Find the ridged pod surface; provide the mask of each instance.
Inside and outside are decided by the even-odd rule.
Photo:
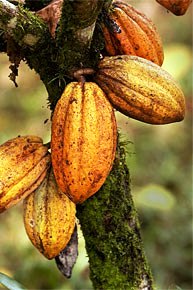
[[[17,137],[6,142],[0,146],[0,212],[2,212],[8,208],[14,205],[24,198],[38,187],[44,178],[48,169],[50,165],[51,158],[47,147],[43,145],[42,139],[36,136],[26,136],[22,137]]]
[[[83,83],[79,82],[72,82],[66,86],[63,94],[58,102],[54,111],[52,122],[51,153],[54,172],[56,180],[62,191],[70,197],[70,199],[76,203],[80,203],[98,191],[106,179],[111,169],[115,155],[116,147],[116,139],[117,135],[116,122],[113,108],[106,98],[104,93],[97,84],[90,82]]]
[[[145,59],[135,56],[126,56],[109,57],[105,57],[99,64],[98,70],[96,74],[95,80],[103,90],[110,101],[117,110],[130,117],[151,124],[164,124],[181,121],[184,117],[185,109],[185,103],[184,96],[182,91],[170,74],[157,65]]]
[[[183,15],[184,15],[192,2],[192,0],[155,0],[164,7],[169,10],[174,14],[178,16]]]
[[[147,59],[161,66],[163,62],[164,56],[163,52],[162,43],[158,32],[155,26],[150,19],[149,19],[142,13],[130,5],[123,1],[113,1],[112,8],[106,16],[106,20],[102,26],[104,36],[105,44],[105,48],[109,56],[114,56],[123,54],[132,55],[136,55]]]
[[[24,200],[24,222],[26,231],[29,238],[33,244],[46,258],[51,259],[55,257],[65,248],[69,241],[73,232],[75,224],[75,205],[65,194],[61,192],[56,183],[54,175],[52,170],[51,170],[38,188]]]

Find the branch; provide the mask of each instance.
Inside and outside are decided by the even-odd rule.
[[[63,90],[65,84],[59,85],[59,78],[58,65],[56,57],[57,53],[57,49],[55,44],[50,34],[47,26],[42,19],[37,16],[33,13],[25,9],[21,6],[17,7],[5,0],[0,0],[0,30],[4,32],[8,40],[10,39],[16,43],[17,48],[18,52],[27,62],[30,68],[35,70],[39,75],[41,79],[44,83],[47,89],[49,95],[49,99],[51,104],[53,103],[53,108],[57,100],[60,96]]]
[[[106,0],[87,0],[83,1],[77,0],[69,1],[71,0],[65,0],[63,6],[61,19],[59,23],[59,28],[57,34],[57,41],[58,47],[63,47],[63,51],[61,55],[62,59],[61,63],[65,63],[65,60],[70,61],[67,65],[67,69],[74,68],[86,67],[90,66],[92,67],[98,62],[99,56],[95,54],[94,61],[90,57],[90,47],[92,39],[97,18]]]
[[[99,58],[99,54],[93,53],[91,58],[90,43],[92,38],[96,20],[105,0],[94,0],[92,4],[90,0],[65,0],[63,6],[61,19],[56,39],[52,38],[47,25],[42,19],[33,13],[25,9],[21,6],[17,7],[5,0],[0,0],[0,29],[4,30],[8,36],[12,38],[20,48],[20,52],[27,61],[28,65],[32,68],[39,74],[47,89],[49,96],[50,107],[53,110],[57,101],[61,95],[65,86],[71,79],[73,70],[82,66],[85,67],[91,67],[95,66]],[[85,17],[81,16],[79,21],[79,16],[83,14],[88,16],[88,9],[92,16],[86,22]]]
[[[113,168],[109,176],[99,192],[77,207],[77,212],[86,243],[86,247],[89,258],[90,270],[90,274],[94,289],[106,290],[107,289],[125,289],[138,290],[153,289],[152,274],[145,257],[140,231],[140,226],[138,216],[132,198],[130,190],[130,180],[129,171],[126,164],[126,160],[125,143],[119,141],[116,157]]]
[[[47,27],[42,20],[37,17],[32,13],[23,9],[21,5],[17,7],[9,2],[5,0],[0,0],[0,29],[6,32],[6,34],[12,37],[16,42],[19,45],[24,49],[28,48],[29,49],[33,50],[39,45],[44,43],[47,37],[49,37],[48,31]]]

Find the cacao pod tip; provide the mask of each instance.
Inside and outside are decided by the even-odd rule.
[[[55,257],[55,261],[57,266],[60,271],[66,278],[70,278],[72,273],[72,270],[77,259],[78,255],[78,243],[77,226],[75,225],[74,231],[69,242],[65,248],[60,252],[58,256]]]

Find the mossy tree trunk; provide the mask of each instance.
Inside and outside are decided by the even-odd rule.
[[[105,183],[97,194],[92,197],[82,204],[78,206],[78,215],[84,235],[86,238],[86,247],[89,258],[90,264],[91,280],[93,281],[94,289],[114,290],[121,289],[153,289],[151,272],[148,265],[143,249],[142,240],[140,234],[140,225],[136,209],[133,202],[130,187],[130,181],[129,170],[126,164],[126,153],[125,149],[126,143],[122,142],[119,137],[116,156],[113,168]]]
[[[96,28],[97,18],[103,7],[107,7],[112,1],[98,0],[65,0],[62,9],[62,15],[57,29],[55,38],[51,37],[47,25],[33,13],[29,11],[24,7],[36,10],[37,0],[25,0],[25,6],[16,6],[5,0],[0,0],[0,52],[6,52],[17,69],[20,59],[25,59],[29,66],[39,74],[47,90],[51,111],[53,111],[57,101],[63,91],[66,84],[73,80],[73,71],[80,68],[95,68],[100,57],[100,50],[103,46],[103,40],[100,33]],[[130,187],[129,171],[126,165],[125,156],[125,144],[119,140],[116,157],[112,171],[100,191],[81,205],[77,205],[77,215],[79,219],[86,243],[86,247],[89,258],[91,278],[95,289],[121,289],[153,289],[152,275],[145,257],[140,232],[140,226],[136,210],[131,196]],[[38,9],[50,3],[48,0],[38,0]]]

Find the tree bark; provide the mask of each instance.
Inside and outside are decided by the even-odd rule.
[[[100,191],[81,205],[77,206],[77,215],[79,219],[84,236],[90,264],[91,278],[95,289],[141,289],[145,290],[153,288],[151,272],[145,257],[140,232],[139,222],[136,210],[132,200],[130,189],[129,171],[126,165],[125,156],[124,144],[119,142],[117,149],[117,154],[113,169]],[[100,57],[100,48],[103,47],[103,40],[99,32],[94,31],[96,24],[97,18],[103,6],[109,5],[112,1],[96,0],[92,1],[88,0],[65,0],[62,9],[62,15],[58,25],[55,38],[51,37],[46,24],[38,17],[33,13],[27,10],[21,6],[17,7],[5,0],[0,0],[0,30],[7,37],[0,47],[0,51],[4,51],[6,42],[13,41],[19,50],[20,56],[27,61],[28,65],[38,73],[48,91],[48,97],[51,110],[54,110],[55,105],[60,96],[63,91],[66,84],[73,80],[73,71],[80,68],[88,67],[95,68]],[[0,34],[0,40],[3,39],[3,34]]]
[[[150,268],[149,267],[144,253],[142,240],[140,233],[140,225],[136,209],[133,202],[130,187],[130,181],[129,170],[126,164],[125,142],[121,142],[119,137],[116,157],[113,168],[105,183],[102,187],[99,192],[82,204],[77,207],[77,213],[86,242],[86,249],[88,254],[90,267],[90,275],[93,282],[94,289],[106,290],[107,289],[115,290],[120,289],[153,289],[153,281]]]

